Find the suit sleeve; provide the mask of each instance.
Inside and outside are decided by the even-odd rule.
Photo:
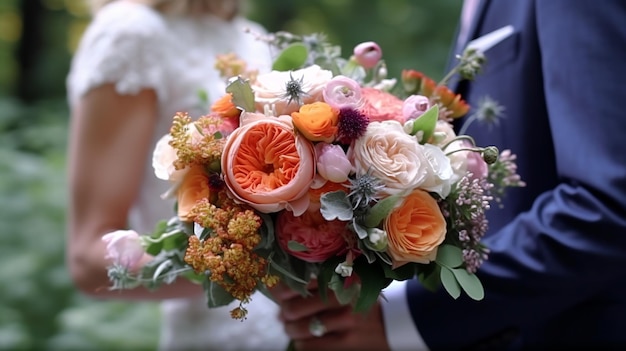
[[[626,263],[626,156],[624,138],[626,131],[625,94],[623,79],[626,75],[626,3],[620,0],[604,1],[601,6],[585,0],[539,0],[534,2],[535,29],[541,55],[544,94],[554,148],[558,184],[535,199],[531,209],[518,215],[508,224],[484,241],[492,252],[478,274],[486,290],[485,300],[477,302],[463,297],[454,301],[443,290],[434,294],[425,290],[415,281],[409,281],[406,291],[414,322],[431,350],[460,348],[480,344],[482,340],[506,338],[510,331],[545,322],[624,279],[623,267]]]

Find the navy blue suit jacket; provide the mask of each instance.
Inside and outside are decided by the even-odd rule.
[[[478,145],[495,145],[501,149],[510,149],[518,155],[518,171],[528,186],[510,191],[502,209],[489,209],[490,230],[484,241],[492,252],[478,274],[486,290],[485,300],[477,302],[465,297],[454,300],[442,289],[436,293],[427,292],[414,280],[407,285],[407,296],[413,319],[430,349],[505,349],[509,346],[524,347],[531,350],[571,345],[577,349],[586,345],[595,349],[626,344],[626,86],[626,0],[606,0],[598,2],[585,0],[483,0],[470,35],[475,38],[507,25],[513,25],[516,33],[485,53],[488,61],[482,74],[472,82],[459,84],[457,88],[473,106],[486,94],[505,106],[505,118],[492,128],[474,122],[467,133],[476,137]]]

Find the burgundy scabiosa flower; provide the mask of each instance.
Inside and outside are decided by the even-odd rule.
[[[353,140],[357,139],[363,135],[369,123],[369,118],[356,109],[348,108],[342,108],[339,113],[338,130],[338,139],[340,143],[346,144],[350,144]]]

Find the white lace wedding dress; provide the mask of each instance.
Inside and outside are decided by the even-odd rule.
[[[206,91],[212,101],[224,93],[225,85],[214,68],[214,59],[217,54],[235,52],[252,66],[264,70],[270,69],[268,45],[255,40],[251,34],[244,32],[244,28],[249,27],[256,31],[263,31],[259,26],[242,18],[227,22],[211,16],[196,18],[167,17],[146,6],[118,0],[106,6],[97,13],[84,35],[73,60],[67,83],[69,104],[73,103],[90,89],[105,83],[114,83],[118,93],[133,94],[144,88],[152,88],[157,92],[159,103],[159,123],[153,137],[153,143],[169,131],[172,116],[179,111],[188,111],[192,117],[206,113],[206,106],[202,106],[198,93],[201,89]],[[284,350],[288,341],[276,317],[278,312],[274,302],[257,292],[249,305],[249,318],[243,322],[230,319],[229,312],[235,305],[214,309],[207,309],[204,299],[194,300],[182,299],[162,302],[163,320],[160,344],[160,350]],[[173,213],[173,204],[158,197],[167,189],[168,184],[154,176],[150,160],[146,160],[144,178],[140,194],[129,218],[131,226],[140,233],[150,233],[158,220],[169,218]]]

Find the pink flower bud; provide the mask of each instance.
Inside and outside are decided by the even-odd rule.
[[[381,60],[382,56],[382,51],[378,44],[374,42],[370,41],[359,44],[354,48],[354,57],[357,63],[366,69],[370,69],[375,67],[377,63]]]
[[[352,168],[352,166],[341,146],[337,145],[320,142],[315,145],[317,160],[317,171],[320,176],[332,182],[341,183],[346,181]]]
[[[327,84],[323,92],[324,103],[325,102],[332,107],[339,110],[343,108],[359,109],[363,102],[361,94],[361,87],[356,81],[345,76],[340,75],[332,78]]]
[[[483,179],[487,177],[488,173],[488,165],[483,159],[480,153],[476,152],[467,152],[467,171],[472,173],[472,179]],[[470,148],[472,146],[468,141],[463,141],[464,147]]]
[[[145,251],[141,244],[139,235],[134,230],[118,230],[104,235],[102,239],[106,244],[106,259],[111,259],[114,263],[125,267],[129,269],[137,268],[138,265],[143,257]]]
[[[418,118],[431,107],[429,99],[425,96],[419,95],[412,95],[404,100],[402,108],[402,113],[405,121],[413,120]]]

